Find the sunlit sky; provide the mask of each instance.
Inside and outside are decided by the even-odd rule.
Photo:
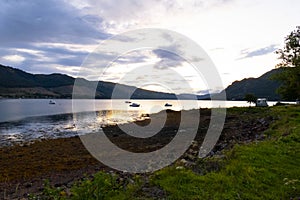
[[[115,35],[141,28],[159,28],[175,31],[191,39],[203,48],[213,61],[223,81],[224,88],[236,80],[251,77],[257,77],[274,68],[278,60],[274,50],[283,47],[284,37],[300,24],[300,1],[295,0],[197,0],[174,1],[170,0],[126,0],[122,1],[100,0],[89,0],[85,1],[79,0],[47,0],[43,1],[33,0],[2,0],[0,4],[0,64],[7,65],[32,73],[61,73],[70,75],[75,77],[80,75],[81,65],[86,58],[102,41]],[[162,58],[162,53],[152,52],[147,51],[129,53],[125,64],[111,67],[101,79],[118,83],[124,67],[137,66],[142,57],[148,64]],[[194,83],[195,92],[201,94],[208,90],[214,91],[222,89],[222,85],[211,88],[202,88],[201,84]],[[183,88],[174,86],[172,90],[178,93],[190,92]],[[146,86],[146,88],[160,90],[158,86]],[[126,84],[136,85],[134,80]],[[107,62],[111,61],[107,56]],[[88,74],[84,77],[89,79]]]

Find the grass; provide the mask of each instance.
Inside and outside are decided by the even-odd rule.
[[[99,172],[94,175],[93,180],[87,179],[77,183],[71,189],[72,196],[68,196],[68,195],[64,189],[60,187],[52,187],[47,180],[44,184],[44,188],[43,192],[39,195],[32,195],[28,198],[31,200],[43,199],[44,200],[63,200],[67,199],[80,200],[96,200],[109,199],[113,200],[126,199],[131,199],[141,186],[140,178],[137,175],[131,183],[127,182],[123,182],[118,179],[117,175],[110,174],[103,172]]]
[[[265,141],[255,142],[243,145],[237,145],[232,149],[224,153],[225,158],[209,158],[199,161],[199,169],[207,162],[220,162],[222,167],[216,171],[210,171],[201,175],[187,168],[179,168],[175,166],[170,166],[156,172],[149,177],[149,185],[152,187],[157,187],[165,191],[168,199],[298,199],[300,196],[300,171],[299,167],[300,159],[300,106],[281,106],[264,109],[254,108],[237,108],[229,109],[229,112],[239,114],[246,112],[259,117],[271,116],[277,119],[264,134],[270,136]],[[117,178],[104,172],[97,173],[93,180],[85,180],[71,188],[72,196],[67,197],[62,191],[56,192],[56,196],[51,199],[146,199],[146,196],[141,192],[144,184],[139,178],[130,183],[120,184]]]
[[[298,167],[300,162],[300,144],[299,146],[300,139],[299,134],[292,134],[278,141],[268,141],[257,144],[253,144],[242,146],[238,146],[226,154],[227,159],[225,167],[217,172],[212,172],[202,176],[196,174],[189,170],[178,170],[174,167],[170,167],[162,170],[156,173],[152,180],[154,184],[158,185],[168,192],[170,199],[288,199],[291,197],[299,197],[300,193],[300,172]]]
[[[270,139],[262,142],[239,146],[235,146],[233,149],[226,153],[225,165],[220,171],[208,173],[203,176],[198,175],[189,170],[178,170],[174,167],[170,167],[157,172],[152,179],[153,184],[158,185],[166,191],[170,199],[287,199],[300,197],[300,172],[299,168],[300,158],[300,107],[275,107],[271,109],[271,113],[280,119],[270,126],[270,129],[265,133],[272,137]]]

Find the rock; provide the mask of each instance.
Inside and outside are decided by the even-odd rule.
[[[191,147],[194,148],[198,147],[198,142],[194,140],[193,141]]]
[[[196,165],[196,163],[195,162],[187,161],[188,162],[184,164],[184,166],[189,168]]]
[[[180,163],[185,164],[187,163],[187,160],[183,159],[182,160],[181,158]]]
[[[190,159],[192,158],[190,157],[196,157],[197,157],[198,153],[198,151],[197,150],[189,149],[184,155],[184,157],[186,157]],[[195,159],[193,158],[191,159]]]
[[[135,182],[133,179],[129,178],[128,177],[128,182],[132,184],[136,183]]]
[[[195,160],[196,158],[196,156],[189,154],[185,157],[188,158],[190,160]]]
[[[185,168],[182,166],[178,166],[177,165],[176,170],[181,170]]]

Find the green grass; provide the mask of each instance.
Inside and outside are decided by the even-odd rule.
[[[227,160],[224,168],[217,172],[212,172],[202,176],[196,174],[189,170],[178,170],[174,167],[170,167],[157,172],[152,179],[154,185],[158,185],[168,192],[170,199],[288,199],[291,197],[299,197],[300,193],[300,172],[299,168],[300,158],[300,147],[299,143],[300,139],[299,134],[292,134],[279,141],[269,141],[243,146],[237,146],[227,154]]]
[[[271,113],[280,119],[274,123],[266,133],[272,137],[270,139],[262,142],[239,146],[235,146],[233,149],[226,153],[225,165],[220,171],[208,173],[203,176],[200,176],[189,170],[178,170],[174,167],[166,168],[156,173],[152,179],[153,184],[158,185],[166,191],[170,199],[287,199],[300,197],[300,114],[300,107],[275,107],[271,109]],[[252,112],[257,112],[254,108]]]
[[[50,185],[49,181],[45,181],[44,185],[44,189],[42,193],[38,195],[30,195],[29,200],[36,200],[40,199],[47,200],[64,200],[68,199],[77,200],[95,200],[112,199],[110,200],[128,199],[128,200],[135,196],[135,194],[141,186],[140,177],[138,176],[133,177],[132,183],[121,181],[117,179],[117,175],[110,174],[103,172],[99,172],[94,175],[93,180],[87,179],[77,183],[71,189],[71,195],[68,195],[64,189],[60,187],[56,188]]]
[[[135,189],[133,184],[125,183],[120,183],[117,179],[116,175],[107,174],[103,172],[100,172],[95,175],[93,181],[87,180],[77,185],[72,188],[72,192],[73,196],[72,199],[76,200],[80,200],[85,199],[85,200],[106,199],[126,199],[126,197],[131,196]]]
[[[263,109],[253,108],[236,108],[230,109],[227,111],[236,114],[241,114],[245,113],[259,117],[271,116],[277,119],[265,133],[269,136],[267,140],[245,145],[237,145],[232,149],[224,153],[226,158],[209,158],[199,161],[199,169],[201,169],[205,163],[216,162],[221,163],[221,170],[208,172],[203,175],[198,174],[189,169],[181,168],[179,169],[175,166],[167,167],[154,173],[149,177],[150,181],[149,186],[158,187],[165,191],[167,195],[167,199],[288,199],[292,198],[296,199],[300,197],[300,106],[281,106]],[[143,183],[140,179],[136,179],[133,183],[119,184],[115,176],[101,172],[96,175],[94,181],[86,180],[73,187],[71,191],[73,195],[69,199],[145,199],[141,190]],[[67,197],[61,192],[56,192],[57,196],[51,199],[66,199]]]

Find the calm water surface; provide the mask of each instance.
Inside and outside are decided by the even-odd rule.
[[[201,108],[222,107],[236,107],[250,106],[246,101],[195,101],[183,100],[179,101],[173,100],[129,100],[140,105],[140,107],[129,107],[130,104],[124,100],[77,100],[57,99],[55,104],[49,104],[49,100],[45,99],[0,99],[0,146],[4,146],[39,139],[66,137],[71,137],[77,135],[89,133],[99,130],[103,125],[112,124],[124,123],[140,119],[142,119],[141,115],[145,113],[155,113],[168,108],[175,110],[185,110]],[[166,103],[172,104],[172,107],[164,107]],[[267,102],[271,106],[277,102]],[[80,118],[80,121],[76,121],[76,117]],[[76,126],[79,122],[81,126]]]

